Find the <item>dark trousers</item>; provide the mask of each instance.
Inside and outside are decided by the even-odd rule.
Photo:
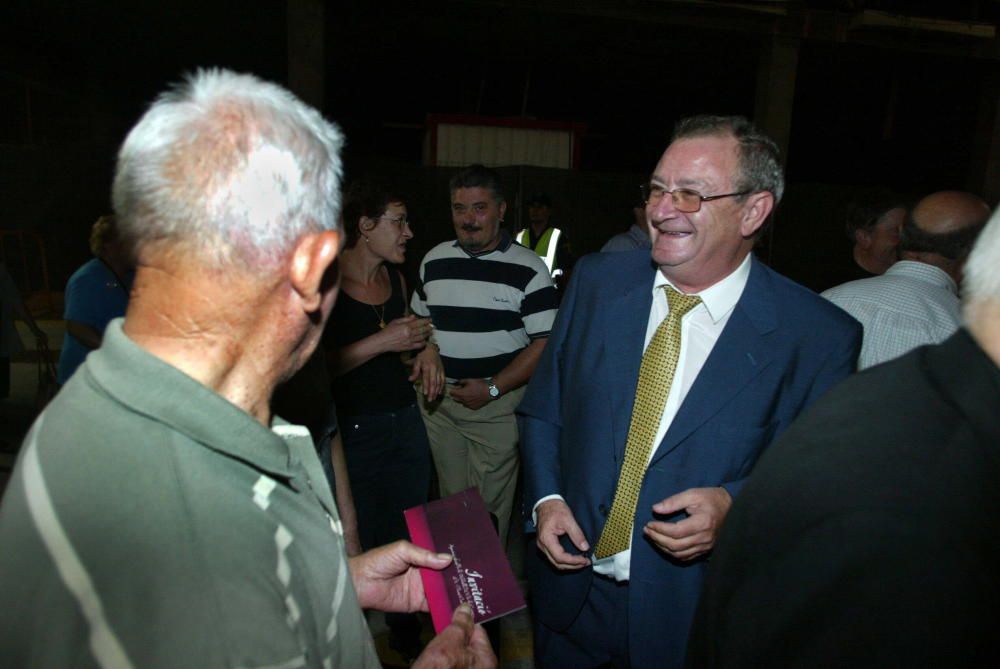
[[[414,404],[396,411],[360,416],[341,417],[340,426],[351,487],[357,514],[360,541],[363,549],[367,550],[408,536],[403,515],[403,510],[426,502],[430,480],[431,462],[428,440],[419,409]]]
[[[535,636],[534,640],[535,664],[538,669],[594,669],[600,667],[612,666],[618,669],[629,669],[628,640],[628,598],[629,586],[627,582],[619,582],[594,574],[591,589],[579,615],[569,628],[562,632],[555,632],[536,620],[534,624]],[[544,593],[532,593],[538,597]],[[655,624],[654,620],[646,624]]]
[[[427,502],[431,470],[430,448],[420,410],[414,404],[396,411],[340,418],[340,425],[350,483],[357,516],[359,539],[364,551],[408,536],[403,513],[405,509]],[[393,636],[400,636],[399,642],[390,637],[390,644],[399,643],[401,649],[409,646],[415,653],[420,633],[420,622],[413,614],[387,614],[386,619]]]

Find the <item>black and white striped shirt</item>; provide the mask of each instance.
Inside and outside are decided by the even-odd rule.
[[[444,242],[429,251],[421,263],[418,283],[411,302],[412,311],[421,317],[431,316],[435,329],[434,341],[439,347],[446,374],[449,379],[492,377],[503,369],[533,340],[548,337],[557,311],[558,297],[545,263],[532,251],[514,242],[506,231],[502,231],[500,242],[495,249],[479,254],[468,253],[456,242]]]

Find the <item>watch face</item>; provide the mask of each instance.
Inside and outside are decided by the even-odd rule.
[[[499,396],[500,395],[500,391],[499,390],[494,384],[490,384],[488,388],[489,388],[489,395],[494,398]]]

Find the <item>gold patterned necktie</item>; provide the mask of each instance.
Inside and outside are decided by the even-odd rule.
[[[698,296],[682,294],[669,286],[664,286],[669,307],[669,313],[656,330],[647,347],[642,359],[622,467],[609,516],[595,550],[595,557],[599,559],[621,552],[629,548],[640,489],[678,361],[681,345],[681,323],[683,316],[702,301]]]

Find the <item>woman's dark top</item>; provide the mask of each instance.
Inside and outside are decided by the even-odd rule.
[[[334,378],[332,384],[338,412],[341,416],[364,415],[394,411],[414,403],[416,399],[414,388],[407,379],[409,372],[398,352],[385,352],[341,376]],[[392,292],[384,305],[372,305],[355,300],[342,289],[324,333],[324,345],[331,349],[343,347],[379,332],[379,317],[383,315],[385,324],[405,315],[405,302],[399,272],[387,267]]]

